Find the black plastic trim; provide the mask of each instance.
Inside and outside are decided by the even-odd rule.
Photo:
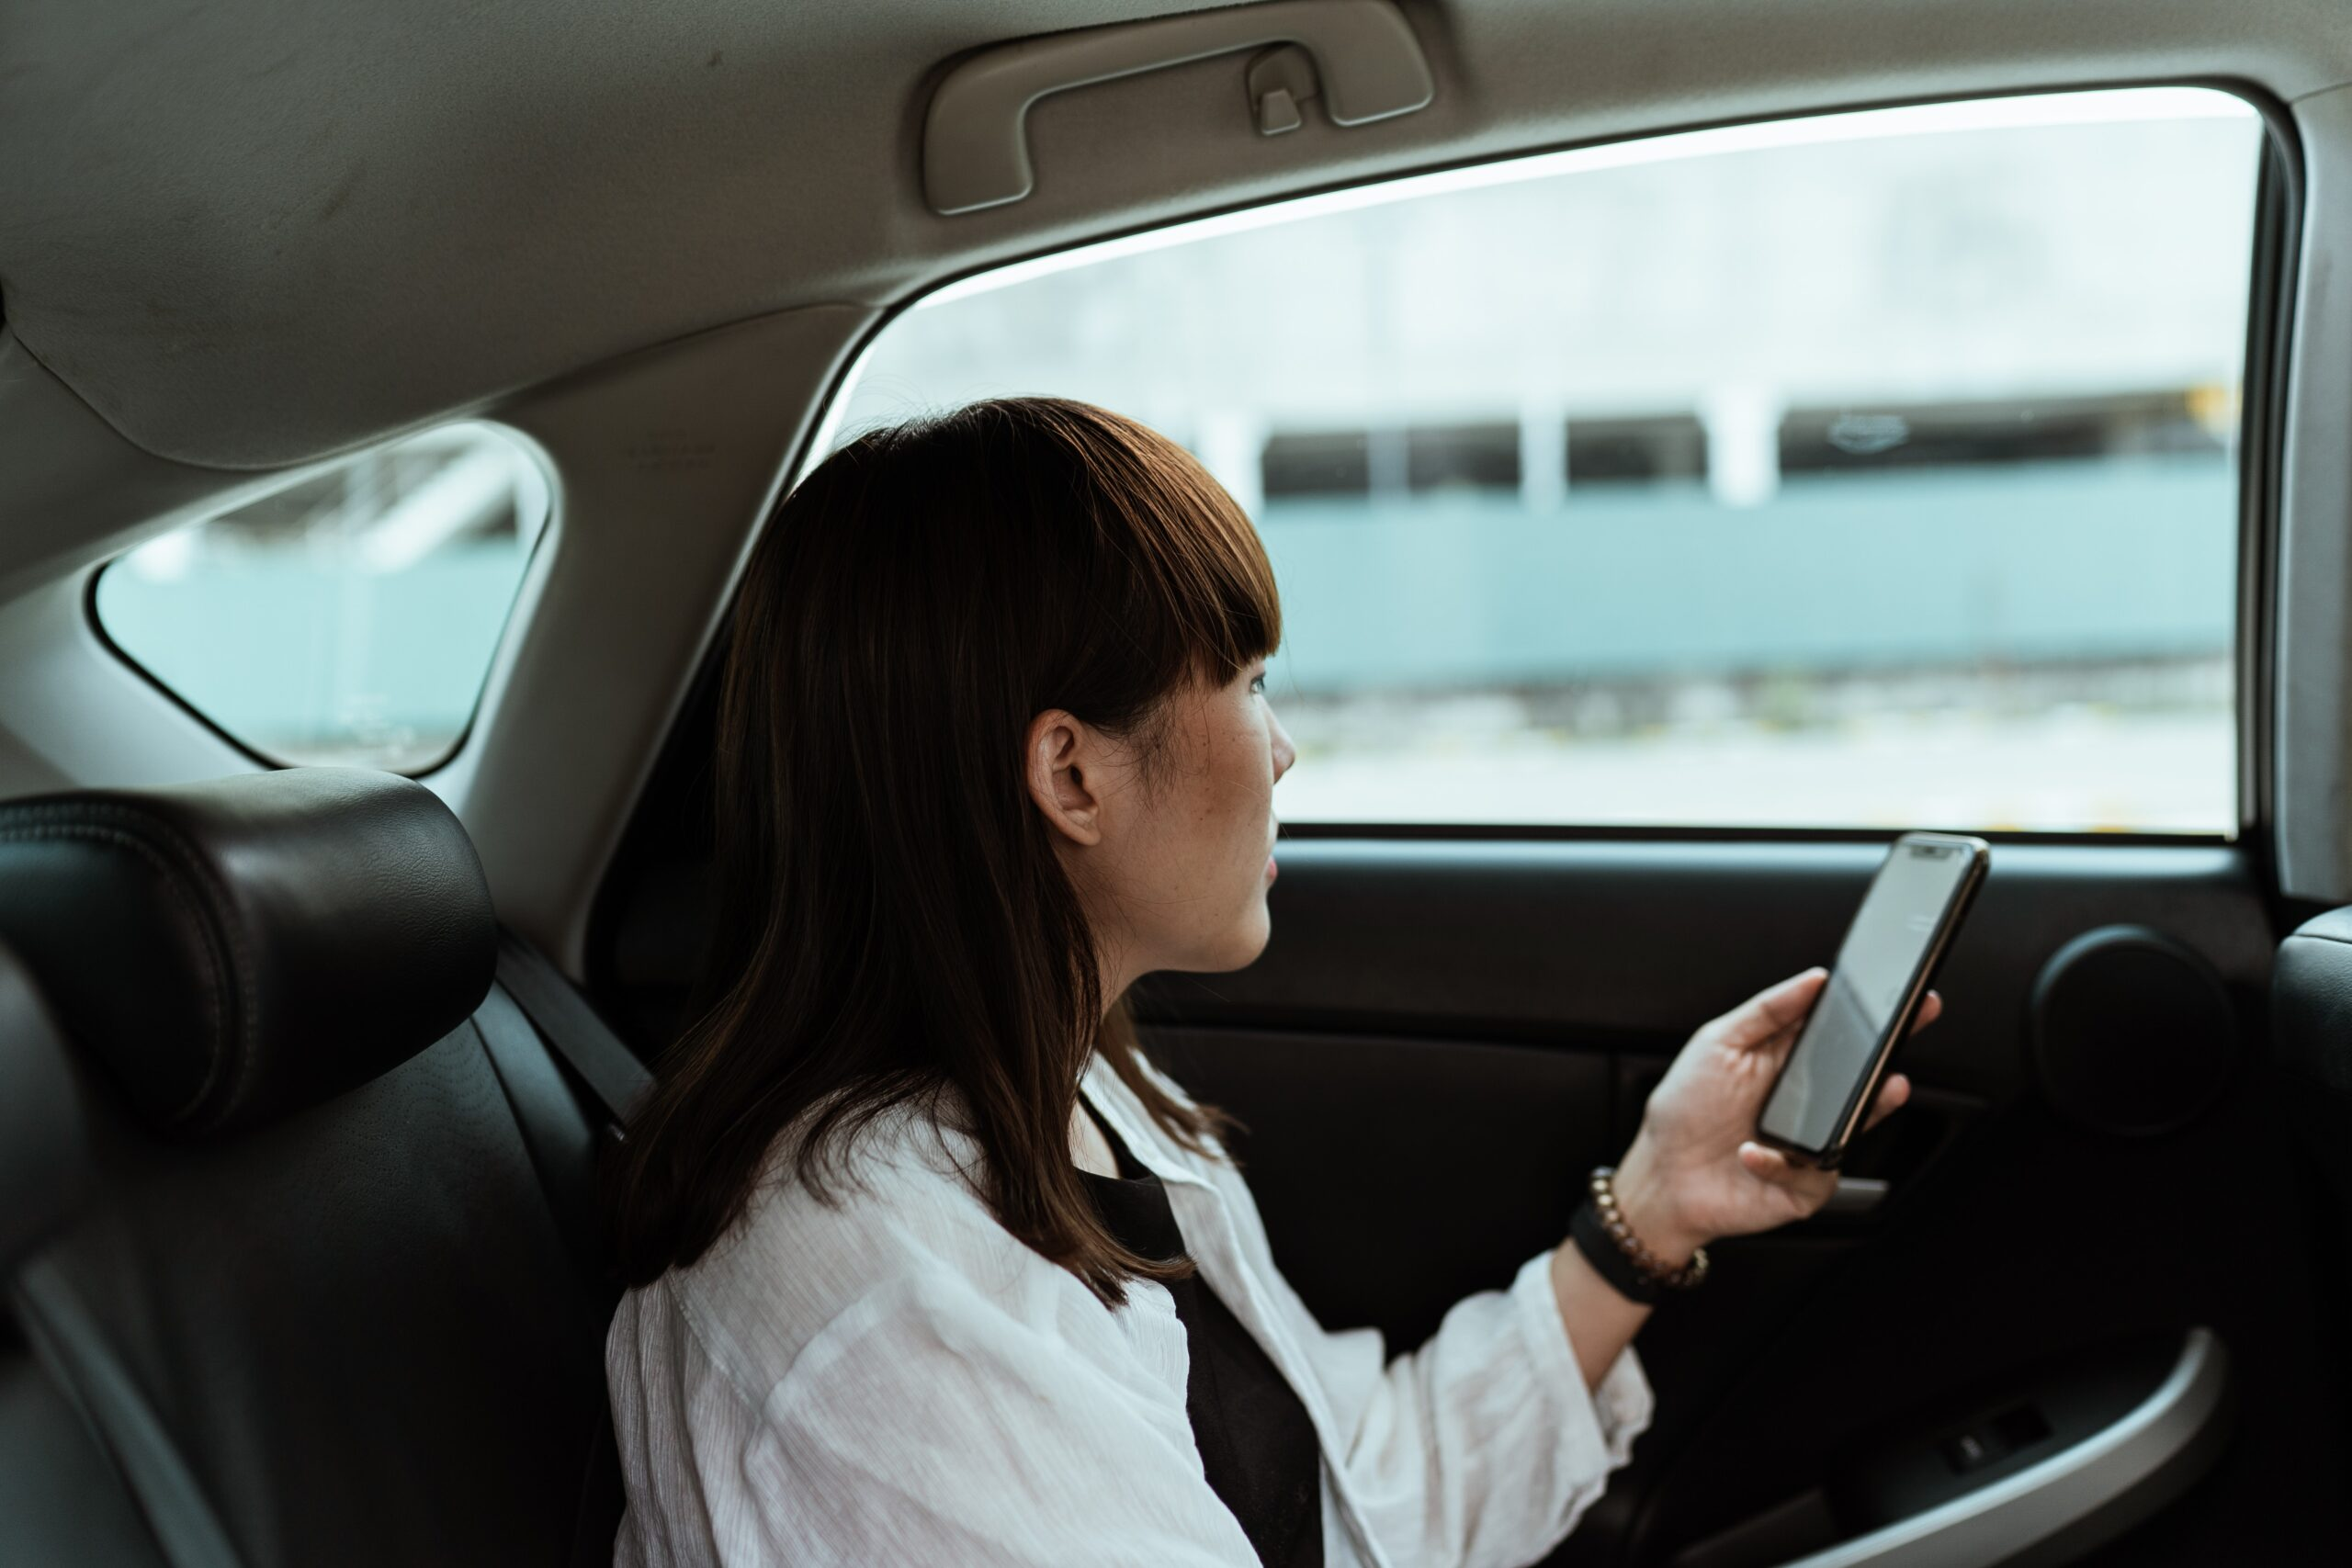
[[[2267,134],[2263,151],[2250,268],[2247,337],[2243,359],[2239,466],[2240,550],[2238,571],[2237,683],[2239,826],[2254,874],[2278,918],[2276,822],[2276,686],[2279,547],[2296,299],[2292,271],[2300,253],[2306,184],[2301,143],[2290,114],[2265,95],[2243,94],[2263,118]]]

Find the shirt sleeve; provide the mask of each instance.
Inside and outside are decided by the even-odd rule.
[[[968,1562],[1019,1568],[1252,1568],[1258,1560],[1240,1527],[1204,1480],[1181,1399],[1080,1356],[952,1275],[899,1280],[854,1303],[805,1346],[782,1381],[759,1400],[731,1399],[688,1422],[688,1442],[719,1450],[697,1455],[696,1468],[729,1467],[728,1484],[703,1490],[740,1499],[740,1513],[712,1519],[718,1559],[734,1568]]]
[[[1556,1303],[1547,1251],[1523,1263],[1508,1290],[1476,1292],[1453,1305],[1430,1340],[1410,1353],[1387,1359],[1377,1330],[1361,1329],[1334,1334],[1315,1327],[1306,1343],[1343,1435],[1345,1468],[1372,1534],[1399,1568],[1514,1568],[1541,1560],[1570,1532],[1651,1420],[1653,1396],[1634,1350],[1623,1351],[1597,1387],[1588,1391]],[[1293,1320],[1314,1321],[1300,1303]]]

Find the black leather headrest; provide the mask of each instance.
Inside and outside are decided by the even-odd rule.
[[[2273,1054],[2282,1063],[2339,1091],[2352,1095],[2352,907],[2326,911],[2302,923],[2279,947],[2273,968],[2271,1025]]]
[[[68,1217],[79,1200],[86,1173],[80,1110],[65,1059],[63,1039],[21,961],[0,946],[0,1280]]]
[[[495,963],[496,919],[476,853],[456,818],[431,791],[406,778],[359,769],[317,768],[250,774],[180,786],[70,794],[0,804],[0,939],[17,948],[74,1042],[93,1055],[153,1128],[188,1137],[244,1131],[357,1086],[407,1059],[458,1026],[486,995]]]

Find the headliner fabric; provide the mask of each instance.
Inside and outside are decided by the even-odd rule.
[[[156,455],[220,468],[272,468],[351,447],[628,350],[801,303],[895,299],[923,282],[996,259],[1313,186],[1553,142],[1811,107],[2030,85],[2185,74],[2241,76],[2290,97],[2352,78],[2352,36],[2336,0],[1710,0],[1664,7],[1650,0],[1412,0],[1405,6],[1439,77],[1437,102],[1403,118],[1339,131],[1312,108],[1300,133],[1262,139],[1247,123],[1238,55],[1046,99],[1030,117],[1037,193],[1011,208],[941,220],[921,203],[916,149],[929,73],[961,51],[1034,33],[1197,7],[1093,0],[835,0],[786,6],[742,0],[514,0],[490,6],[461,0],[242,0],[128,8],[72,0],[14,0],[0,16],[0,285],[9,325],[28,348],[130,440]]]

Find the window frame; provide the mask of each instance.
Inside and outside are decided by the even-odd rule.
[[[2248,106],[2260,123],[2262,135],[2255,220],[2248,250],[2249,287],[2238,435],[2237,609],[2232,653],[2236,807],[2233,827],[2214,831],[2115,831],[1969,828],[1990,842],[2063,847],[2235,847],[2249,853],[2269,887],[2276,883],[2273,719],[2278,548],[2298,268],[2307,187],[2301,142],[2290,110],[2263,85],[2228,74],[2061,80],[1991,90],[1814,105],[1779,114],[1686,121],[1396,169],[1371,177],[1314,185],[1271,198],[1213,206],[1173,220],[1130,226],[997,257],[931,277],[888,305],[861,333],[812,422],[807,445],[788,469],[793,487],[832,450],[849,400],[877,344],[906,312],[962,284],[1102,246],[1145,240],[1174,229],[1417,178],[1492,167],[1552,154],[1624,145],[1701,131],[1770,125],[1873,111],[2125,90],[2190,88],[2223,93]],[[1807,843],[1891,842],[1898,830],[1867,827],[1708,824],[1283,822],[1278,831],[1285,839],[1499,842],[1608,841]]]
[[[2278,886],[2275,746],[2280,548],[2297,300],[2295,282],[2301,259],[2308,190],[2301,143],[2290,113],[2269,95],[2245,84],[2213,84],[2253,107],[2265,130],[2251,243],[2246,341],[2243,356],[2239,444],[2238,627],[2233,656],[2236,676],[2238,809],[2235,840],[2256,860],[2266,889]]]

